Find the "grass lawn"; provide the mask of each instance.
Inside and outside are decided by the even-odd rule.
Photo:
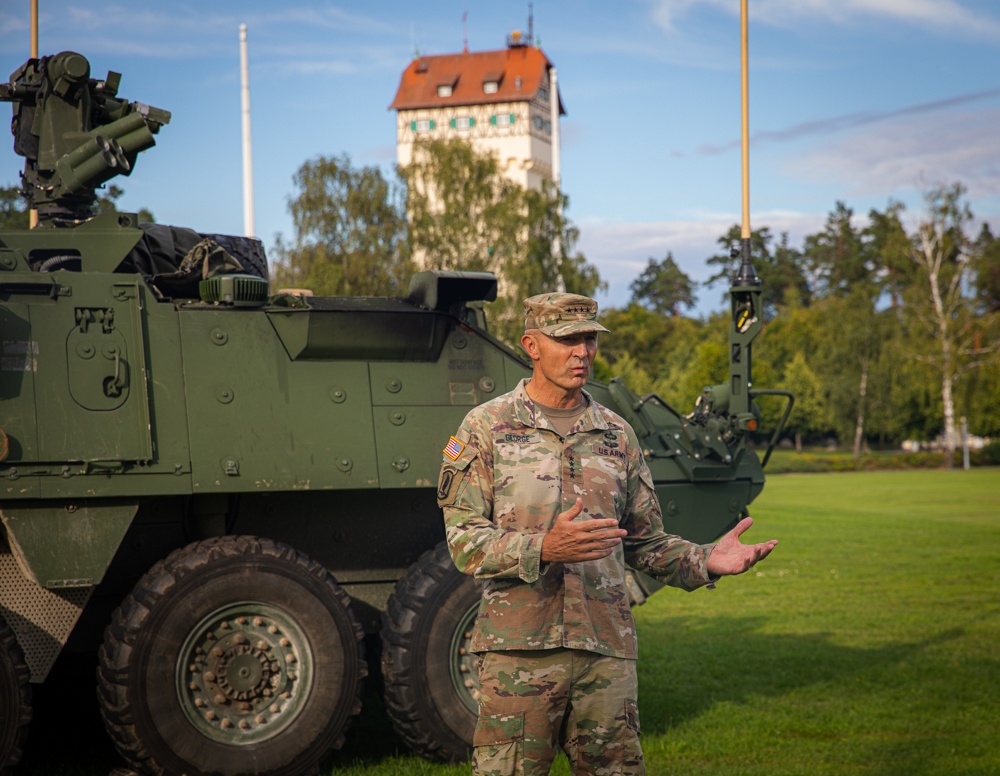
[[[746,540],[780,539],[775,554],[743,577],[723,580],[715,591],[662,591],[636,610],[640,644],[640,712],[649,775],[870,774],[874,776],[1000,773],[1000,467],[961,471],[928,470],[772,476],[752,510],[758,520]],[[394,737],[374,693],[369,693],[361,717],[349,732],[346,748],[333,756],[325,773],[341,776],[434,775],[469,774],[469,768],[434,765],[408,755]],[[46,726],[44,709],[37,709],[44,726],[33,728],[25,763],[13,774],[106,774],[107,752],[90,768],[78,747],[67,753],[75,764],[57,768],[40,751],[63,726]],[[564,776],[570,772],[563,759],[552,772]]]
[[[1000,774],[1000,507],[1000,468],[970,470],[772,476],[752,511],[760,516],[751,536],[780,539],[773,555],[743,578],[723,580],[716,591],[684,595],[665,590],[636,612],[640,631],[640,705],[650,774]]]

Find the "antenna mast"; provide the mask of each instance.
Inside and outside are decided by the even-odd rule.
[[[748,0],[741,0],[741,118],[742,122],[741,131],[742,161],[742,219],[741,236],[743,243],[743,254],[748,260],[750,255],[750,242],[751,234],[749,200],[749,129],[748,106],[748,14],[747,6]]]
[[[38,58],[38,0],[31,0],[30,7],[30,56],[33,60]],[[38,211],[34,208],[29,208],[29,228],[32,229],[38,225]]]

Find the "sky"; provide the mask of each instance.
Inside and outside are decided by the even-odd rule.
[[[158,222],[218,233],[243,234],[239,24],[248,25],[256,234],[270,250],[279,234],[288,242],[295,236],[288,207],[295,171],[307,160],[347,153],[355,166],[378,165],[390,174],[395,161],[395,116],[389,109],[403,70],[415,54],[459,53],[466,37],[471,51],[503,48],[511,30],[527,31],[529,4],[520,0],[404,2],[215,0],[149,3],[39,0],[39,50],[42,56],[73,49],[90,59],[93,78],[112,70],[123,74],[118,96],[172,111],[172,120],[157,136],[157,147],[141,154],[131,177],[114,181],[125,190],[120,209],[150,209]],[[1000,4],[993,0],[749,0],[750,203],[752,227],[787,233],[793,246],[820,229],[839,200],[852,209],[861,228],[870,210],[900,200],[908,226],[921,216],[924,191],[961,181],[976,219],[1000,232]],[[628,304],[631,285],[651,259],[662,260],[669,251],[688,276],[701,283],[713,273],[704,261],[719,250],[717,239],[741,218],[739,0],[536,0],[531,4],[535,39],[555,66],[566,113],[561,124],[562,186],[570,201],[567,217],[580,229],[579,248],[609,286],[596,297],[604,307]],[[12,73],[30,53],[29,0],[0,0],[0,74]],[[9,141],[0,145],[0,185],[14,185],[23,164]],[[720,308],[724,287],[699,288],[696,315]]]

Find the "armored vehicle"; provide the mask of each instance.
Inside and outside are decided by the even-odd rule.
[[[144,773],[295,774],[310,772],[327,752],[339,746],[360,705],[367,637],[380,637],[385,706],[400,737],[419,754],[441,761],[466,758],[475,720],[477,687],[467,646],[480,595],[475,582],[455,571],[446,551],[436,490],[442,447],[470,408],[514,387],[531,369],[523,357],[488,333],[485,310],[498,291],[495,277],[485,273],[426,271],[414,275],[406,298],[323,298],[269,291],[264,251],[256,240],[139,223],[132,213],[92,213],[96,187],[132,169],[171,114],[117,97],[119,74],[93,79],[85,56],[68,52],[25,62],[0,89],[0,98],[13,104],[15,148],[26,160],[21,187],[40,220],[34,229],[0,234],[0,518],[0,767],[17,763],[31,720],[31,684],[45,683],[58,656],[67,651],[96,653],[98,702],[110,737],[131,767]],[[592,395],[632,423],[645,448],[669,530],[699,541],[711,540],[734,524],[763,486],[762,462],[749,443],[759,418],[750,384],[750,343],[759,331],[760,285],[746,260],[732,288],[731,370],[727,384],[710,387],[685,416],[654,395],[637,396],[618,380],[588,386]],[[654,581],[635,575],[629,583],[636,604],[656,588]]]

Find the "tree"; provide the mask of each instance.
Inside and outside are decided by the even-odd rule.
[[[781,383],[783,388],[791,391],[795,396],[795,407],[787,426],[787,430],[794,433],[796,450],[802,452],[802,435],[807,437],[826,432],[829,427],[830,415],[826,401],[823,383],[810,366],[802,352],[797,352],[786,366]]]
[[[792,304],[807,305],[811,298],[810,284],[803,270],[802,254],[789,246],[787,233],[782,233],[780,241],[772,253],[771,246],[773,236],[768,227],[750,231],[751,261],[763,284],[763,305],[766,318],[773,319],[779,310]],[[735,223],[728,231],[716,240],[724,252],[708,258],[706,264],[720,266],[719,271],[704,283],[707,287],[722,279],[728,280],[738,267],[741,260],[741,227]]]
[[[1000,239],[993,235],[988,224],[984,223],[974,243],[974,265],[976,296],[978,305],[981,312],[990,313],[1000,313]]]
[[[841,201],[837,201],[834,210],[828,216],[824,229],[820,232],[806,237],[803,252],[811,272],[814,292],[818,295],[845,295],[858,284],[869,284],[871,277],[871,269],[865,259],[861,236],[851,223],[854,212]]]
[[[17,186],[0,187],[0,230],[25,230],[29,228],[29,217],[25,199]],[[118,201],[124,194],[124,190],[112,183],[98,199],[97,208],[99,212],[119,212]],[[144,207],[137,214],[140,221],[146,221],[151,222],[155,220],[151,212]]]
[[[889,295],[893,309],[898,310],[901,306],[903,293],[912,284],[916,268],[910,258],[910,241],[901,219],[901,214],[905,206],[897,201],[891,200],[883,213],[873,208],[869,212],[869,224],[862,232],[863,249],[867,260],[873,271],[873,280],[878,283],[881,292]]]
[[[114,213],[121,212],[117,202],[125,193],[123,189],[115,184],[110,184],[97,199],[97,208],[98,212],[103,213],[110,212]],[[136,214],[139,222],[155,222],[155,218],[149,209],[145,208],[140,208]]]
[[[406,222],[401,189],[385,178],[376,166],[354,168],[347,154],[337,157],[319,157],[303,164],[292,178],[299,192],[288,201],[295,229],[295,237],[291,246],[278,236],[273,274],[275,286],[307,287],[319,295],[354,295],[365,296],[398,295],[404,292],[412,267],[406,247]]]
[[[670,251],[660,263],[650,256],[646,268],[640,276],[629,285],[632,293],[631,303],[639,304],[656,313],[675,317],[680,316],[680,307],[691,308],[695,305],[694,282],[677,265]]]
[[[24,230],[29,228],[28,212],[23,198],[18,187],[14,186],[0,187],[0,230]]]
[[[976,366],[978,357],[996,348],[996,343],[986,346],[976,341],[972,301],[966,296],[975,245],[965,234],[965,227],[972,219],[971,209],[964,198],[965,188],[960,182],[948,186],[936,187],[925,194],[925,213],[912,240],[910,255],[917,268],[920,284],[915,286],[910,320],[921,325],[931,335],[934,347],[928,358],[937,371],[940,381],[941,407],[943,418],[943,438],[947,462],[950,467],[957,442],[954,388],[963,372]]]
[[[406,186],[410,247],[416,264],[433,268],[492,271],[499,278],[500,290],[497,302],[490,306],[491,325],[498,337],[516,343],[523,329],[522,298],[559,288],[589,296],[604,286],[596,269],[574,248],[579,234],[563,215],[568,204],[567,198],[548,186],[539,191],[526,190],[504,177],[495,155],[478,152],[470,143],[458,140],[417,142],[411,163],[398,171]]]

